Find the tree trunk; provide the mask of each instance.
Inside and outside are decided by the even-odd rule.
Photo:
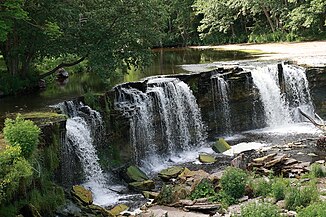
[[[263,10],[266,17],[268,21],[271,28],[272,32],[275,32],[275,28],[270,16],[269,12],[266,7],[263,7]]]
[[[62,63],[57,66],[51,70],[39,76],[40,79],[42,79],[53,74],[54,73],[59,69],[65,67],[70,67],[78,64],[82,62],[87,58],[88,54],[83,57],[73,62],[67,63]]]

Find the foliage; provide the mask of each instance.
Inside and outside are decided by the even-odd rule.
[[[259,203],[253,202],[241,207],[241,217],[266,217],[280,217],[279,210],[277,206],[269,203]]]
[[[326,176],[326,173],[323,168],[322,165],[318,164],[319,163],[315,163],[311,165],[311,169],[309,175],[314,178],[321,178]]]
[[[300,208],[308,206],[309,204],[318,200],[318,193],[316,185],[313,183],[309,183],[309,185],[305,186],[300,186],[300,185],[292,187],[289,188],[285,196],[285,204],[287,209],[290,210],[297,210]]]
[[[201,198],[208,198],[216,196],[217,193],[215,191],[214,186],[209,180],[205,179],[203,179],[196,187],[192,193],[191,192],[190,198],[193,200]]]
[[[21,148],[18,146],[7,146],[5,150],[0,152],[0,169],[1,167],[0,174],[0,205],[6,201],[10,201],[14,195],[18,192],[19,186],[25,183],[21,180],[31,177],[32,173],[32,168],[28,162],[21,156]]]
[[[15,120],[9,119],[7,118],[5,121],[5,126],[3,130],[4,137],[7,142],[12,146],[19,146],[21,147],[22,155],[27,158],[31,156],[31,155],[35,149],[39,142],[40,128],[36,126],[33,122],[29,120],[25,120],[19,115],[18,115]]]
[[[261,196],[265,197],[269,194],[270,194],[272,189],[270,188],[271,182],[270,180],[267,180],[263,177],[259,178],[258,178],[251,181],[250,185],[253,190],[254,195],[257,196]]]
[[[319,217],[326,216],[326,203],[324,202],[320,203],[315,203],[308,206],[299,211],[297,216],[300,217]]]
[[[221,176],[220,184],[222,189],[225,193],[231,197],[236,199],[240,198],[244,195],[245,191],[245,187],[247,183],[248,177],[246,173],[242,170],[237,168],[232,167],[228,167],[224,172],[222,178]]]
[[[286,190],[289,186],[289,184],[290,184],[288,180],[281,178],[276,178],[272,184],[272,188],[271,190],[272,196],[277,200],[275,201],[283,200],[285,197]]]

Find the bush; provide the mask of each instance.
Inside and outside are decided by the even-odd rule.
[[[297,216],[300,217],[322,217],[326,216],[326,203],[324,202],[322,203],[312,204],[305,208],[299,211]]]
[[[203,179],[196,187],[192,193],[191,193],[190,197],[192,200],[202,198],[207,198],[216,196],[217,193],[216,193],[214,189],[214,185],[208,180],[207,179]]]
[[[318,178],[325,177],[326,175],[322,167],[322,165],[315,163],[311,165],[310,176],[314,178]]]
[[[285,201],[285,205],[288,210],[298,210],[299,208],[308,206],[311,202],[317,201],[318,197],[318,193],[317,188],[315,184],[311,184],[308,186],[301,187],[299,186],[289,188],[287,194],[286,192]]]
[[[286,190],[289,186],[289,181],[282,178],[276,178],[273,183],[272,186],[272,196],[277,200],[275,201],[283,200],[285,198],[285,194]]]
[[[221,187],[224,192],[231,197],[235,199],[241,198],[244,195],[247,182],[248,178],[247,174],[242,170],[237,168],[232,167],[228,167],[225,171],[220,181]]]
[[[279,211],[278,207],[269,203],[257,203],[253,202],[241,207],[241,217],[280,217]]]
[[[4,137],[7,142],[12,146],[17,146],[17,145],[21,147],[22,155],[27,158],[30,157],[39,142],[40,129],[33,122],[29,120],[24,120],[19,114],[15,120],[10,119],[6,119],[5,122],[5,126],[3,130]]]
[[[270,182],[272,181],[269,181],[264,178],[260,178],[256,179],[251,182],[251,186],[253,190],[254,195],[257,196],[261,196],[265,197],[269,194],[270,194],[272,189],[270,187],[271,183]]]
[[[21,150],[19,146],[12,147],[8,146],[5,150],[0,152],[0,166],[1,170],[0,171],[0,206],[2,202],[8,201],[18,192],[19,186],[25,183],[21,181],[24,179],[32,176],[32,168],[28,162],[23,158],[21,156]]]

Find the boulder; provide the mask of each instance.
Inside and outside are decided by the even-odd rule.
[[[199,157],[199,161],[203,163],[215,163],[216,161],[215,157],[211,155],[207,154],[200,154]]]
[[[137,167],[135,166],[129,166],[126,171],[126,174],[129,180],[126,181],[130,182],[141,182],[149,179],[146,174]]]
[[[213,150],[217,153],[222,153],[232,148],[230,146],[223,138],[219,138],[214,144],[212,147]]]
[[[144,180],[146,181],[137,182],[133,182],[129,183],[129,187],[134,190],[139,191],[146,191],[151,190],[155,188],[155,183],[151,180]]]
[[[109,213],[113,216],[118,216],[120,213],[129,209],[129,207],[124,204],[120,204],[116,206],[110,210],[109,209]]]
[[[114,217],[114,216],[111,212],[100,206],[92,204],[93,205],[89,205],[88,207],[93,214],[97,216],[110,217]]]
[[[72,187],[71,193],[74,198],[75,199],[85,205],[91,205],[93,202],[92,192],[91,191],[86,189],[82,186],[78,185],[76,185]]]
[[[173,166],[173,167],[168,168],[161,171],[158,175],[159,177],[163,179],[168,180],[172,178],[177,178],[179,174],[181,174],[184,170],[184,168],[182,167],[177,166]]]

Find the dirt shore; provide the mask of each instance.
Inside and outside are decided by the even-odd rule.
[[[257,53],[258,59],[265,60],[289,60],[297,62],[299,64],[314,66],[326,66],[326,41],[316,41],[312,42],[308,42],[288,43],[279,43],[257,44],[241,44],[213,46],[192,47],[201,49],[208,48],[228,50],[239,50],[252,53]]]

